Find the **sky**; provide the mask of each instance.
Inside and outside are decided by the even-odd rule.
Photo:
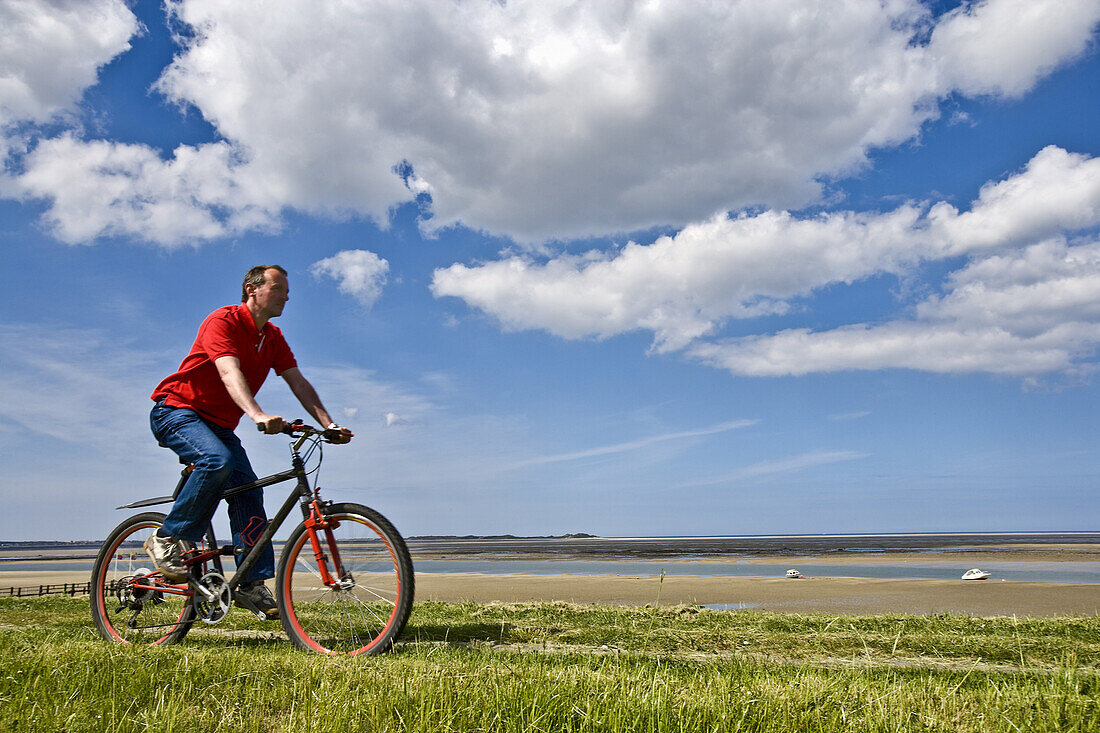
[[[327,497],[376,507],[405,534],[593,534],[613,536],[1100,530],[1097,358],[1100,324],[1100,0],[932,0],[522,1],[232,2],[217,0],[0,0],[0,284],[0,468],[4,481],[0,540],[103,538],[125,515],[114,506],[171,491],[180,467],[148,432],[151,389],[178,366],[208,312],[238,301],[242,276],[252,265],[278,263],[289,271],[291,299],[277,323],[331,413],[357,433],[351,445],[329,447],[319,477]],[[238,429],[260,476],[287,467],[287,442],[244,426]],[[304,417],[284,383],[272,375],[257,397],[267,413]],[[267,489],[270,513],[284,493]]]

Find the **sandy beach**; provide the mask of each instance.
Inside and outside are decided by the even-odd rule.
[[[1057,575],[1063,569],[1100,566],[1100,533],[1027,533],[1021,534],[889,535],[838,535],[664,538],[606,538],[582,536],[536,538],[416,537],[408,541],[417,569],[418,600],[494,602],[556,601],[628,605],[689,604],[723,608],[796,613],[909,614],[963,613],[978,616],[1055,616],[1100,614],[1100,583]],[[0,575],[0,587],[87,582],[95,544],[43,545],[0,548],[0,559],[32,557],[53,562],[49,569],[11,562]],[[986,581],[963,581],[957,577],[966,569],[993,563],[1017,564]],[[799,567],[805,571],[817,565],[816,578],[781,578],[778,568]],[[912,574],[923,563],[953,566],[950,580],[941,574]],[[709,572],[712,563],[741,563],[741,569],[759,568],[759,572]],[[555,570],[516,566],[515,561],[544,561],[561,563]],[[1027,577],[1024,567],[1041,568],[1042,577]],[[883,573],[868,572],[868,565],[883,568]]]
[[[1100,586],[1093,584],[1066,584],[986,581],[900,580],[841,578],[786,579],[778,578],[674,576],[659,577],[534,575],[497,576],[470,574],[436,574],[417,576],[417,597],[422,600],[471,601],[486,602],[561,601],[633,605],[656,604],[691,604],[779,612],[867,614],[888,613],[919,614],[960,613],[978,616],[1039,616],[1092,615],[1100,614]]]
[[[589,575],[496,575],[474,573],[419,573],[416,578],[418,600],[493,602],[525,602],[556,601],[621,605],[688,604],[771,612],[867,614],[890,613],[917,614],[959,613],[977,616],[1059,616],[1100,614],[1100,584],[987,581],[907,580],[848,578],[807,578],[799,579],[744,577],[657,576]],[[3,585],[19,586],[87,582],[87,574],[61,571],[41,572],[8,571],[1,578]]]
[[[793,536],[729,538],[413,538],[409,544],[418,567],[416,579],[418,600],[494,602],[556,601],[628,605],[689,604],[735,609],[797,613],[912,614],[960,613],[978,616],[1055,616],[1100,614],[1100,582],[1080,582],[1072,574],[1061,582],[1030,582],[1037,580],[1058,580],[1058,568],[1100,565],[1100,534],[1066,533],[1057,535],[969,535]],[[3,548],[0,558],[31,555],[54,562],[50,570],[12,563],[0,575],[0,587],[87,582],[94,546]],[[1015,579],[1008,570],[986,581],[961,581],[956,574],[969,568],[998,562],[1017,563]],[[906,569],[928,563],[953,564],[952,576],[915,577]],[[700,566],[732,562],[760,569],[751,576],[741,573],[707,574]],[[563,565],[546,573],[512,564],[516,561],[580,561],[584,570]],[[829,570],[813,578],[787,579],[776,568],[816,566]],[[1020,567],[1040,567],[1051,576],[1026,578]],[[869,564],[887,569],[884,577],[866,577]]]

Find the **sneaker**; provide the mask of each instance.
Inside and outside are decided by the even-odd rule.
[[[263,581],[239,585],[234,594],[234,605],[250,610],[263,612],[267,620],[279,620],[279,611],[275,600]]]
[[[189,572],[187,566],[183,563],[182,555],[191,549],[190,543],[170,537],[163,537],[155,533],[144,541],[144,548],[154,563],[156,567],[166,579],[175,582],[182,582],[186,580]]]

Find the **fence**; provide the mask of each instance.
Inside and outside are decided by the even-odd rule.
[[[90,582],[76,583],[53,584],[33,586],[0,588],[0,597],[6,596],[23,597],[32,597],[55,594],[61,594],[73,596],[90,594]]]

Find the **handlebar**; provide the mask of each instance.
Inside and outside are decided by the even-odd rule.
[[[334,442],[337,437],[345,435],[349,438],[354,437],[354,433],[346,428],[334,429],[320,429],[310,425],[305,424],[301,419],[298,419],[286,424],[279,432],[286,435],[295,436],[301,436],[320,435],[327,442]],[[266,423],[261,422],[256,423],[257,431],[266,433]]]

